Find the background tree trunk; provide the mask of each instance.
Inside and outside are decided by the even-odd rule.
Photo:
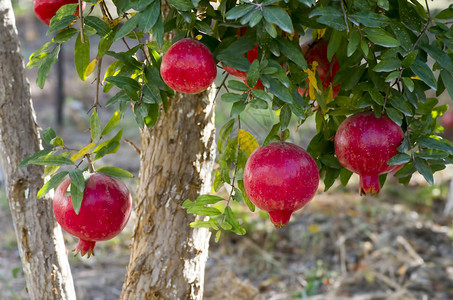
[[[145,128],[141,133],[141,164],[139,176],[139,183],[136,200],[137,223],[134,231],[131,249],[131,256],[121,299],[202,299],[203,294],[204,272],[208,251],[210,232],[206,229],[196,229],[189,227],[189,223],[196,219],[192,215],[188,215],[181,205],[186,199],[195,199],[198,195],[210,192],[212,167],[215,156],[214,88],[208,96],[207,92],[195,95],[177,95],[173,100],[168,111],[151,130]]]
[[[31,299],[75,299],[75,293],[71,274],[66,254],[61,230],[53,216],[51,199],[37,199],[36,195],[43,183],[41,176],[43,168],[34,166],[18,169],[19,162],[39,149],[39,139],[33,109],[31,105],[29,87],[25,77],[23,59],[21,53],[10,0],[1,0],[0,5],[0,154],[0,159],[6,180],[7,192],[23,268],[27,281],[27,288]]]

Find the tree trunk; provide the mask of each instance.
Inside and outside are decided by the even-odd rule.
[[[141,163],[136,201],[137,223],[134,231],[130,259],[121,299],[202,299],[203,294],[204,272],[208,251],[210,232],[206,229],[195,229],[188,226],[195,219],[193,215],[188,215],[181,205],[186,199],[195,199],[198,195],[210,192],[212,167],[215,156],[214,88],[208,96],[207,92],[195,95],[178,95],[173,99],[168,111],[151,130],[145,128],[141,133]]]
[[[5,175],[8,197],[19,249],[24,271],[27,281],[27,288],[31,299],[75,299],[75,293],[61,231],[53,216],[52,209],[52,203],[50,199],[37,199],[36,195],[43,183],[41,176],[43,168],[34,166],[18,169],[19,162],[39,149],[39,139],[33,109],[31,105],[28,83],[25,78],[23,60],[20,49],[11,2],[3,0],[0,3],[0,154],[0,159]]]

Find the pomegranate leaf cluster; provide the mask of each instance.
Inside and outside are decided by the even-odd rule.
[[[422,174],[429,183],[433,183],[433,174],[452,162],[453,148],[450,142],[439,136],[443,129],[436,121],[449,108],[437,99],[444,91],[453,99],[453,6],[437,10],[430,8],[431,2],[426,1],[424,6],[414,0],[285,0],[243,1],[223,0],[219,3],[206,0],[168,0],[163,4],[159,0],[113,1],[117,10],[112,10],[105,1],[87,1],[82,18],[74,15],[75,3],[62,7],[51,21],[48,33],[56,36],[30,56],[28,67],[38,67],[37,85],[42,88],[52,66],[57,60],[61,44],[75,38],[74,56],[77,73],[82,81],[94,76],[97,80],[96,88],[116,93],[105,105],[118,108],[120,115],[131,107],[137,123],[141,128],[154,126],[159,118],[163,118],[175,93],[162,79],[160,72],[162,57],[173,43],[188,37],[199,40],[209,48],[219,69],[225,70],[218,78],[219,93],[216,100],[231,104],[230,119],[220,130],[218,142],[218,167],[215,171],[214,187],[217,192],[225,185],[229,197],[203,196],[183,204],[190,212],[210,219],[196,222],[192,226],[229,230],[244,234],[230,206],[235,202],[243,202],[253,211],[254,207],[245,193],[241,176],[250,153],[242,137],[247,136],[246,141],[261,140],[263,147],[273,141],[290,139],[296,125],[301,127],[308,120],[314,120],[317,132],[309,141],[307,150],[315,160],[327,191],[339,178],[342,185],[347,185],[352,174],[339,163],[334,151],[334,138],[339,126],[348,116],[365,111],[373,111],[376,117],[385,115],[402,128],[404,137],[397,154],[387,162],[391,165],[404,165],[394,174],[402,184],[407,184],[415,172]],[[48,141],[54,148],[38,152],[29,162],[47,165],[45,175],[50,175],[53,165],[74,164],[61,146],[62,140],[54,138]],[[254,137],[240,127],[240,118],[267,111],[276,116],[265,137]],[[95,159],[116,151],[122,133],[86,152],[95,155]],[[92,140],[98,142],[104,134],[94,119],[91,123]],[[97,55],[92,56],[89,50],[95,35],[99,38]],[[113,59],[108,66],[102,63],[106,55]],[[117,50],[117,45],[126,46],[124,51]],[[382,174],[380,180],[382,185],[387,175]],[[172,41],[163,39],[168,33]]]

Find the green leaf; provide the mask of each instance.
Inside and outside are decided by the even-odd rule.
[[[69,172],[69,176],[71,180],[71,184],[72,184],[78,188],[81,192],[83,192],[85,188],[85,180],[82,171],[78,169],[74,169]]]
[[[264,147],[268,145],[274,138],[278,133],[278,132],[280,129],[280,123],[276,123],[278,124],[274,124],[268,135],[266,137],[264,141],[262,146]]]
[[[188,11],[194,8],[192,2],[189,0],[167,0],[168,4],[169,4],[175,8],[179,11]]]
[[[384,96],[375,88],[372,88],[368,91],[372,98],[377,104],[382,105],[384,104],[385,100]]]
[[[302,53],[301,48],[295,45],[288,40],[283,38],[278,38],[277,40],[281,53],[296,64],[303,69],[308,69],[307,64],[305,59]]]
[[[44,86],[45,82],[52,67],[57,61],[58,60],[58,56],[60,49],[60,44],[58,44],[45,58],[45,59],[38,71],[37,76],[36,82],[38,86],[42,89]]]
[[[96,109],[94,109],[90,119],[90,123],[91,137],[92,141],[96,142],[97,141],[98,141],[101,135],[101,129],[100,120]]]
[[[112,116],[111,118],[102,131],[101,136],[107,135],[108,134],[116,128],[116,127],[119,123],[121,119],[121,115],[120,110],[117,110]]]
[[[275,39],[277,36],[277,32],[274,25],[272,23],[265,21],[264,22],[264,27],[266,31],[271,37]]]
[[[403,116],[400,112],[393,108],[387,107],[385,111],[386,111],[387,116],[398,125],[401,126],[402,124]],[[401,152],[406,152],[404,151],[403,151]]]
[[[65,42],[69,40],[73,37],[79,32],[77,29],[73,28],[68,28],[58,33],[52,40],[52,42],[58,43]]]
[[[61,155],[55,155],[41,156],[29,161],[29,164],[42,165],[53,165],[57,166],[68,165],[73,165],[74,163],[64,155],[60,154]]]
[[[234,7],[227,12],[225,16],[227,20],[231,20],[238,19],[244,16],[250,12],[254,9],[254,6],[249,4],[245,4],[243,5],[239,5]]]
[[[140,89],[140,84],[135,80],[129,77],[125,76],[110,76],[104,79],[106,81],[122,89],[131,99],[131,100],[138,101],[138,95],[137,93]]]
[[[114,41],[116,41],[124,37],[137,27],[141,17],[141,14],[137,14],[133,16],[133,17],[126,21],[118,31],[115,36]]]
[[[226,93],[224,95],[223,93],[221,97],[222,101],[229,103],[233,103],[245,100],[243,96],[244,94]]]
[[[280,7],[276,6],[265,6],[263,9],[263,15],[266,21],[270,23],[276,24],[278,26],[284,31],[291,34],[294,32],[292,21],[287,12]]]
[[[227,206],[225,209],[225,222],[228,222],[232,227],[231,231],[232,230],[235,233],[239,235],[243,235],[246,233],[245,229],[241,226],[240,225],[230,206]]]
[[[448,153],[441,151],[430,149],[425,149],[427,150],[420,151],[416,153],[415,152],[415,156],[423,159],[428,159],[435,160],[442,159],[448,157]]]
[[[254,212],[255,210],[255,206],[250,200],[248,196],[245,191],[243,180],[237,180],[238,186],[242,194],[243,200],[246,204],[251,212]]]
[[[267,77],[270,85],[268,89],[269,91],[270,92],[276,96],[281,100],[287,103],[291,104],[293,103],[293,99],[291,94],[288,89],[283,84],[276,80],[271,78]]]
[[[112,177],[125,178],[133,178],[134,176],[133,174],[125,170],[118,167],[109,167],[105,166],[107,167],[102,167],[96,170],[96,172],[104,174]]]
[[[72,182],[71,181],[70,188],[71,199],[73,207],[73,208],[77,216],[79,214],[81,207],[83,199],[83,191],[80,191],[80,190],[77,185]]]
[[[353,21],[352,17],[353,18],[357,19],[360,23],[368,27],[381,28],[386,26],[389,21],[388,17],[384,15],[368,11],[361,11],[350,15],[349,20]]]
[[[453,76],[448,72],[444,70],[443,69],[440,73],[441,78],[449,94],[451,99],[453,100]]]
[[[420,60],[416,59],[410,68],[415,74],[432,89],[435,90],[437,89],[437,82],[435,77],[430,67],[424,62]]]
[[[140,19],[138,23],[138,28],[143,32],[147,32],[151,30],[154,26],[159,18],[161,11],[161,2],[159,1],[152,1],[154,2],[145,9],[145,10],[140,13]]]
[[[415,87],[414,83],[411,78],[407,77],[403,77],[401,78],[404,84],[410,92],[413,92],[414,91],[414,87]]]
[[[377,5],[381,8],[387,11],[389,10],[389,1],[387,0],[377,0]]]
[[[43,140],[49,145],[51,145],[51,141],[56,137],[56,135],[55,131],[51,128],[50,127],[45,129],[42,135],[43,136]]]
[[[401,67],[401,62],[399,59],[395,58],[391,58],[387,59],[384,59],[377,64],[373,69],[373,71],[378,72],[390,72],[395,70]]]
[[[396,47],[400,46],[400,42],[394,38],[391,34],[386,31],[382,29],[374,28],[364,28],[363,30],[366,34],[369,40],[378,45],[385,47]]]
[[[102,37],[106,36],[111,30],[110,26],[105,22],[99,18],[98,17],[90,16],[85,16],[84,19],[85,24],[95,29],[98,35],[100,35]]]
[[[51,151],[52,153],[52,149],[45,149],[38,151],[33,154],[25,159],[19,163],[18,167],[21,168],[27,166],[29,163],[31,161],[38,158],[39,157],[48,155]]]
[[[272,101],[272,97],[269,94],[262,90],[258,89],[254,90],[252,90],[252,95],[257,98],[268,102]]]
[[[258,60],[256,58],[252,63],[248,71],[246,72],[247,76],[247,83],[249,87],[254,87],[257,83],[259,79],[260,75],[260,65]]]
[[[198,206],[194,206],[187,209],[187,213],[196,214],[196,215],[214,217],[212,216],[217,216],[222,214],[217,208],[211,207]]]
[[[217,147],[220,153],[222,153],[224,149],[224,145],[232,131],[235,121],[235,119],[233,118],[223,125],[220,130],[219,133],[217,144]]]
[[[327,53],[327,57],[328,61],[332,61],[332,59],[334,55],[339,48],[343,41],[343,36],[341,32],[336,30],[334,30],[331,36],[328,44]]]
[[[222,201],[226,200],[222,197],[214,195],[205,194],[197,197],[198,198],[194,201],[187,200],[182,204],[182,208],[189,208],[195,206],[203,206],[215,204],[221,201]]]
[[[327,6],[329,7],[319,7],[315,9],[310,13],[309,17],[319,16],[317,22],[328,26],[338,31],[342,31],[346,29],[346,24],[341,9],[338,7]]]
[[[85,36],[85,43],[83,43],[82,44],[80,32],[76,40],[75,44],[74,57],[76,69],[79,76],[82,81],[86,81],[86,76],[85,71],[90,62],[90,44],[89,40],[87,36]]]
[[[350,35],[349,38],[349,42],[347,48],[347,56],[350,57],[356,50],[361,40],[361,39],[360,35],[358,31],[354,30]]]
[[[45,196],[49,191],[57,187],[66,177],[69,173],[68,171],[63,171],[59,173],[58,173],[53,176],[44,184],[42,188],[38,191],[37,198],[41,198]]]
[[[432,170],[429,167],[428,163],[424,160],[419,158],[415,158],[414,164],[416,169],[425,179],[428,183],[432,185],[434,182]]]
[[[214,220],[212,219],[211,219],[208,221],[197,220],[195,221],[190,223],[191,228],[192,227],[201,228],[212,228],[216,230],[218,230],[218,226],[216,225]]]
[[[230,114],[231,117],[234,118],[236,117],[245,110],[246,106],[246,103],[241,101],[242,102],[237,102],[233,104]]]
[[[290,122],[292,113],[290,108],[288,104],[284,104],[280,112],[279,119],[280,117],[281,130],[286,130]]]
[[[51,145],[58,147],[63,146],[64,144],[63,139],[60,137],[55,137],[53,140],[52,138]]]
[[[416,58],[419,52],[418,50],[414,50],[405,57],[402,62],[402,67],[404,68],[408,68],[412,65]]]
[[[436,139],[429,137],[421,137],[417,142],[418,145],[423,148],[431,149],[435,149],[447,152],[448,154],[453,155],[453,149],[452,145],[448,143],[449,142],[443,139]]]
[[[399,153],[392,157],[387,163],[389,165],[399,165],[404,164],[410,161],[411,159],[410,155],[403,153]]]
[[[248,91],[249,89],[246,84],[240,81],[236,80],[232,80],[228,81],[228,88],[233,90],[242,91]]]
[[[342,168],[340,172],[340,180],[342,185],[345,186],[347,185],[353,173],[353,172],[350,171],[344,168]]]
[[[402,98],[394,96],[390,96],[388,100],[391,105],[396,109],[402,113],[407,116],[413,116],[413,113],[409,104]]]
[[[453,18],[453,7],[451,6],[439,12],[435,17],[436,19],[440,19],[444,20],[451,19]]]
[[[220,239],[221,235],[221,231],[220,230],[216,232],[215,238],[215,242],[218,243]]]
[[[52,19],[49,25],[50,25],[46,35],[50,35],[63,29],[69,26],[76,18],[76,16],[72,15],[68,15],[66,16],[65,16],[60,19],[56,19],[55,21]]]

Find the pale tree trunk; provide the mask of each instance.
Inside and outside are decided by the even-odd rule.
[[[61,230],[53,216],[51,199],[37,199],[36,195],[43,183],[41,176],[43,168],[34,166],[18,169],[19,162],[39,149],[39,139],[33,109],[31,105],[28,83],[25,78],[23,58],[20,52],[19,42],[15,25],[15,21],[10,0],[0,0],[0,158],[6,181],[7,193],[23,267],[27,282],[27,289],[31,299],[75,299],[75,293],[71,274],[66,254]]]
[[[213,88],[209,95],[207,92],[195,95],[178,95],[173,99],[168,111],[151,130],[145,128],[141,133],[141,164],[139,176],[139,185],[136,198],[137,223],[135,227],[131,249],[131,255],[121,299],[203,299],[204,272],[208,251],[210,232],[206,229],[195,229],[188,226],[195,219],[192,215],[188,215],[181,205],[186,199],[195,199],[198,195],[210,192],[212,167],[215,156],[215,137]]]

